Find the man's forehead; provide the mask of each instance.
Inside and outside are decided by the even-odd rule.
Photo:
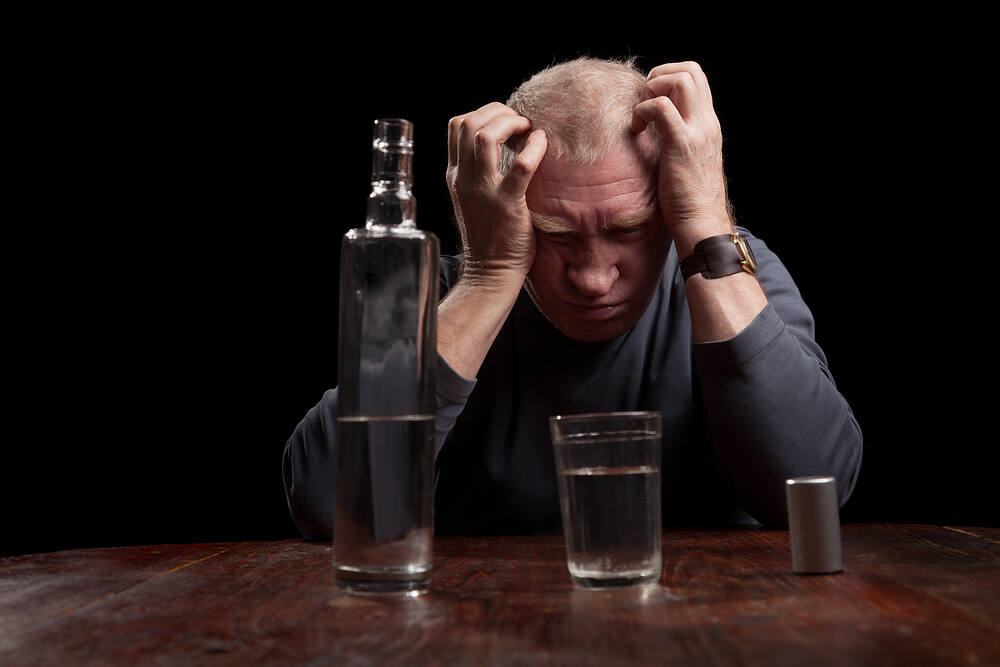
[[[555,199],[571,202],[588,203],[609,202],[617,198],[639,195],[649,197],[657,184],[657,169],[642,161],[633,152],[611,152],[601,161],[591,164],[578,164],[547,155],[531,179],[526,193],[529,200],[541,201]]]
[[[539,167],[529,184],[529,190],[540,190],[544,192],[559,190],[579,196],[586,196],[590,191],[604,197],[613,197],[655,187],[657,176],[657,171],[640,169],[634,164],[622,164],[610,161],[590,165],[580,165],[556,163]]]
[[[633,225],[646,221],[652,214],[657,200],[657,171],[633,151],[613,151],[598,163],[582,165],[547,156],[533,176],[526,193],[527,204],[537,228],[570,231],[577,224],[606,226]]]

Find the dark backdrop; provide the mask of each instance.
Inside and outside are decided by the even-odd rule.
[[[597,30],[561,30],[544,40],[529,20],[490,25],[491,35],[474,38],[428,28],[382,29],[365,16],[348,25],[325,17],[150,17],[50,54],[36,51],[39,76],[25,78],[23,164],[16,182],[27,241],[8,246],[9,261],[30,260],[11,277],[12,388],[5,462],[3,553],[120,544],[294,537],[280,475],[282,447],[299,420],[336,381],[337,276],[340,236],[363,221],[369,174],[371,121],[378,116],[403,116],[415,122],[418,221],[454,252],[456,240],[444,178],[447,119],[505,95],[534,70],[577,55],[637,56],[643,70],[668,61],[696,59],[707,71],[725,136],[725,159],[736,216],[782,256],[816,315],[818,338],[865,434],[865,459],[855,495],[843,512],[845,520],[996,524],[998,506],[989,490],[991,437],[976,429],[990,394],[972,379],[986,374],[987,308],[970,298],[991,241],[988,228],[974,233],[981,168],[970,165],[984,136],[970,63],[940,48],[943,25],[840,16],[718,27],[678,21],[656,32],[624,22]]]

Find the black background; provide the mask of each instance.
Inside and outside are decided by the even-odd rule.
[[[696,59],[707,72],[725,137],[727,175],[738,218],[782,256],[817,318],[817,336],[865,434],[865,464],[843,520],[997,525],[997,504],[992,488],[993,431],[982,431],[991,404],[990,299],[974,297],[987,283],[992,220],[984,202],[994,154],[984,147],[993,119],[984,111],[977,59],[952,44],[975,45],[973,16],[955,22],[869,15],[765,16],[718,25],[718,18],[662,21],[646,9],[643,15],[602,20],[592,29],[538,23],[533,17],[475,17],[467,24],[422,23],[405,14],[363,15],[349,22],[334,16],[127,16],[122,28],[75,34],[72,17],[62,17],[58,35],[24,49],[15,101],[18,168],[12,176],[8,265],[8,432],[3,469],[4,554],[104,545],[294,537],[280,475],[282,447],[301,417],[336,383],[337,267],[341,234],[363,222],[369,175],[371,121],[378,116],[403,116],[415,122],[418,224],[439,234],[446,253],[457,242],[445,183],[447,119],[506,96],[521,80],[548,64],[581,55],[636,56],[645,71],[662,62]]]

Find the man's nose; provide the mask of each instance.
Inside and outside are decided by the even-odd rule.
[[[598,244],[590,244],[585,248],[581,250],[567,268],[567,276],[569,280],[581,295],[590,298],[595,298],[603,296],[609,293],[613,284],[621,277],[619,269],[612,253]]]

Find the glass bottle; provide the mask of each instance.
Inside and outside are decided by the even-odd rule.
[[[433,515],[433,475],[439,243],[435,234],[415,228],[416,202],[412,191],[413,127],[408,120],[389,118],[374,121],[372,180],[365,229],[351,229],[343,238],[341,255],[338,408],[334,517],[334,563],[337,586],[349,591],[418,594],[428,588],[431,568]]]

